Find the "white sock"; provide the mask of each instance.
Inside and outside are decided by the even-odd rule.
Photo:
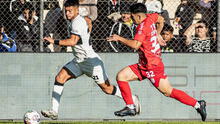
[[[118,86],[116,86],[116,93],[114,95],[122,99],[121,91],[120,90]],[[132,95],[133,103],[135,101],[135,97],[136,96]]]
[[[58,112],[60,102],[60,98],[61,98],[64,86],[58,85],[54,85],[54,88],[52,94],[52,110],[56,112],[57,114]]]
[[[114,95],[120,98],[122,98],[121,92],[118,86],[114,86],[116,87],[116,91]]]
[[[132,109],[136,108],[134,106],[134,104],[129,104],[125,106],[130,107],[128,108]]]
[[[197,101],[194,107],[196,109],[200,108],[200,105]]]

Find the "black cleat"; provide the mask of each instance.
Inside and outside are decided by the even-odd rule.
[[[200,103],[200,108],[196,109],[199,114],[201,115],[202,121],[205,121],[207,116],[206,109],[206,102],[203,100],[198,101],[199,105]]]
[[[122,109],[122,110],[114,112],[115,116],[122,116],[120,117],[127,116],[135,116],[136,114],[136,108],[132,109],[128,108],[130,107],[126,107]]]

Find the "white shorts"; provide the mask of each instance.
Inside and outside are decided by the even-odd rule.
[[[93,78],[94,81],[98,84],[104,83],[108,78],[107,74],[106,74],[103,61],[97,57],[95,58],[89,58],[84,61],[79,63],[74,60],[74,59],[66,64],[63,68],[67,70],[70,75],[75,77],[76,78],[84,74],[85,74],[89,77]]]

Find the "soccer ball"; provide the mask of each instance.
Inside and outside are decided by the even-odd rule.
[[[37,111],[33,110],[30,110],[26,112],[24,116],[24,123],[27,124],[39,124],[40,122],[40,115]]]

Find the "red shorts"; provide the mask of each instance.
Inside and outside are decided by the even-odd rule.
[[[164,71],[164,67],[163,63],[160,64],[151,69],[141,69],[139,65],[140,64],[134,64],[129,66],[133,72],[137,75],[140,81],[146,79],[147,77],[156,88],[157,86],[158,88],[159,84],[160,79],[165,79],[167,77]]]

